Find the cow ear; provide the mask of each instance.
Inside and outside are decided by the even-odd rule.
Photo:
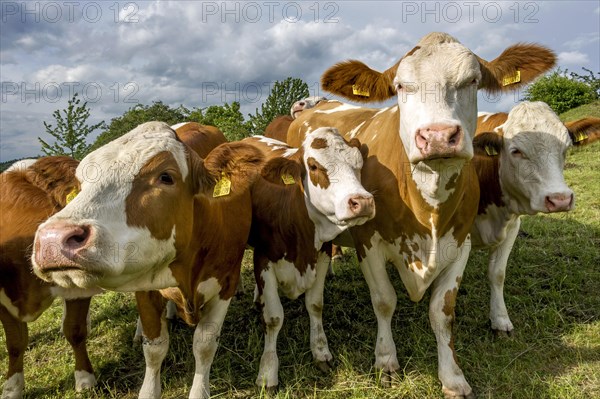
[[[365,144],[361,144],[360,140],[356,138],[352,138],[351,140],[347,142],[348,145],[352,147],[358,148],[360,150],[363,160],[365,160],[368,158],[368,154],[369,150],[367,145]]]
[[[503,138],[500,134],[493,132],[484,132],[476,135],[473,141],[473,146],[475,155],[482,156],[491,157],[499,155],[502,151],[503,145]]]
[[[538,76],[551,69],[556,64],[556,56],[553,51],[543,46],[532,44],[517,44],[507,48],[497,58],[490,62],[477,57],[481,68],[482,78],[479,87],[491,93],[518,89],[534,80]]]
[[[595,141],[600,140],[600,118],[588,117],[565,123],[570,137],[574,146],[586,145]]]
[[[222,144],[211,151],[203,161],[199,158],[199,165],[194,168],[196,175],[194,179],[197,186],[196,193],[199,193],[214,197],[234,195],[247,190],[254,182],[258,177],[265,160],[263,155],[259,150],[252,146],[244,143],[236,142]]]
[[[269,160],[261,171],[261,175],[263,178],[271,183],[279,185],[291,185],[298,184],[302,185],[302,181],[304,177],[305,173],[303,166],[300,159],[292,159],[279,157]]]
[[[327,70],[321,77],[321,84],[323,89],[334,94],[344,97],[352,101],[367,103],[384,101],[396,95],[396,91],[393,85],[393,81],[400,61],[383,73],[373,70],[363,63],[356,60],[349,60],[335,65]]]

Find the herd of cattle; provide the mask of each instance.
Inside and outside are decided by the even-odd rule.
[[[265,327],[264,348],[255,384],[271,389],[278,385],[277,337],[285,317],[279,294],[295,299],[303,293],[310,322],[310,348],[319,368],[329,369],[332,360],[322,320],[324,286],[333,243],[354,247],[370,292],[378,327],[374,366],[387,377],[400,368],[390,326],[397,298],[384,265],[393,263],[412,301],[419,301],[431,285],[429,316],[437,343],[439,377],[445,397],[468,398],[475,397],[457,362],[452,329],[456,297],[471,248],[489,248],[490,315],[492,330],[508,335],[514,329],[504,302],[503,287],[507,261],[519,229],[521,215],[572,210],[575,198],[562,175],[567,148],[600,138],[600,119],[587,118],[565,126],[544,102],[521,102],[508,113],[477,115],[476,90],[495,92],[517,89],[551,68],[556,61],[553,52],[539,45],[514,44],[491,62],[481,59],[448,34],[433,33],[426,36],[396,64],[380,74],[357,60],[337,64],[325,72],[321,81],[324,90],[356,102],[378,102],[397,96],[397,104],[383,109],[365,108],[322,98],[308,98],[293,105],[290,116],[278,118],[263,135],[229,143],[218,129],[187,122],[172,127],[160,122],[148,122],[86,156],[81,162],[65,157],[47,157],[14,166],[1,175],[0,276],[0,317],[5,331],[9,367],[1,398],[21,398],[24,392],[23,357],[28,341],[27,323],[36,319],[58,296],[64,299],[63,331],[75,354],[75,379],[78,392],[97,384],[86,347],[90,298],[104,290],[135,292],[140,319],[146,370],[139,398],[160,398],[160,368],[169,346],[165,309],[168,301],[176,305],[178,316],[196,328],[192,346],[197,365],[189,398],[210,397],[209,373],[226,312],[239,283],[242,258],[247,245],[252,247],[256,282],[255,297]]]

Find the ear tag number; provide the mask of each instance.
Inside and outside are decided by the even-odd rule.
[[[282,173],[281,178],[285,185],[291,185],[295,184],[295,181],[292,175],[288,174],[283,174]]]
[[[76,187],[72,187],[74,188],[66,195],[66,204],[70,203],[77,195],[79,192]]]
[[[359,96],[364,97],[368,97],[370,96],[370,92],[366,89],[363,89],[359,87],[356,85],[352,85],[352,88],[353,94]]]
[[[488,156],[494,156],[498,155],[498,151],[497,153],[496,149],[489,145],[486,145],[485,148],[485,150]]]
[[[216,184],[214,188],[213,195],[213,197],[217,197],[226,196],[230,194],[231,184],[231,180],[227,177],[226,177],[224,173],[222,173],[221,178]]]
[[[520,82],[521,80],[521,75],[519,70],[518,70],[512,75],[508,75],[504,77],[503,78],[502,82],[503,86],[505,86]]]

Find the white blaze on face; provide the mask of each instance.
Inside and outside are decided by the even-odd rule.
[[[434,126],[456,126],[463,132],[462,144],[457,147],[455,156],[469,160],[473,155],[472,138],[476,129],[477,109],[477,87],[481,77],[480,66],[475,56],[465,47],[459,43],[444,43],[440,44],[424,44],[402,59],[393,82],[398,92],[398,102],[400,110],[400,135],[410,162],[418,162],[422,156],[416,144],[416,135],[419,130]]]
[[[557,116],[548,105],[542,102],[522,102],[511,110],[505,123],[497,128],[503,130],[504,144],[500,162],[500,180],[509,208],[516,213],[525,213],[529,214],[552,211],[552,205],[562,205],[563,210],[571,210],[573,203],[573,192],[565,183],[563,174],[566,152],[571,143],[567,129]]]
[[[332,238],[344,229],[357,224],[362,224],[374,216],[373,196],[366,191],[360,182],[360,171],[363,165],[363,158],[359,149],[350,145],[344,140],[336,129],[330,128],[319,128],[308,135],[303,143],[304,154],[303,159],[306,171],[305,188],[305,194],[308,199],[308,210],[312,220],[319,225],[329,224],[337,232]],[[363,207],[364,211],[359,212],[349,204],[359,202],[358,208]],[[325,232],[324,228],[318,233],[323,235],[334,234]],[[326,218],[327,222],[321,223],[315,220]]]
[[[175,133],[168,125],[160,122],[149,122],[139,126],[127,134],[111,142],[86,156],[79,165],[76,171],[76,175],[81,184],[81,190],[73,200],[62,210],[50,218],[38,228],[38,233],[42,228],[60,223],[67,225],[90,226],[92,231],[90,238],[92,244],[83,251],[81,261],[86,269],[102,276],[102,280],[99,284],[102,288],[121,289],[140,276],[146,274],[152,279],[165,284],[169,283],[171,277],[161,275],[162,270],[175,256],[174,239],[176,231],[174,227],[170,238],[166,240],[155,239],[147,228],[127,226],[126,199],[131,192],[134,179],[150,159],[162,152],[169,152],[176,161],[183,181],[189,173],[184,145],[177,140]],[[76,273],[64,274],[60,272],[52,276],[58,284],[68,286],[76,285],[82,287],[89,286],[89,281],[68,281],[74,278],[89,279]],[[140,289],[153,287],[142,285]]]

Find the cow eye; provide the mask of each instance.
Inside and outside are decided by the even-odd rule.
[[[168,185],[172,185],[174,182],[173,177],[168,173],[165,172],[160,175],[159,180],[162,183]]]
[[[518,157],[524,157],[524,155],[519,149],[515,148],[514,148],[510,151],[513,156]]]

